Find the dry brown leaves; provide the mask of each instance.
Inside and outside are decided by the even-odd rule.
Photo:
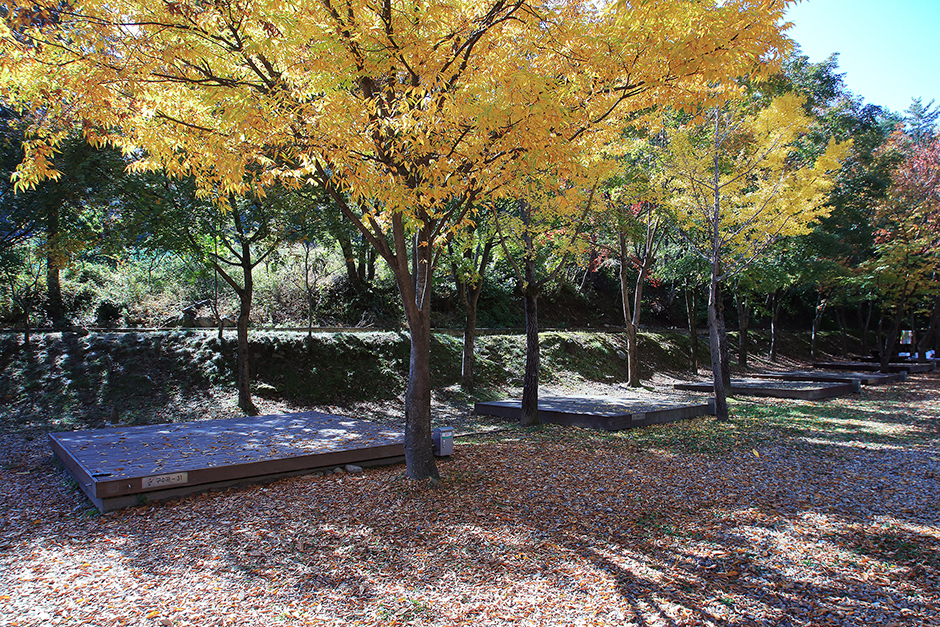
[[[439,488],[421,488],[403,479],[402,467],[368,470],[364,474],[298,478],[98,516],[51,463],[45,442],[4,435],[0,447],[5,462],[0,478],[0,625],[242,625],[938,625],[940,616],[940,451],[935,444],[876,449],[797,445],[786,440],[717,457],[677,454],[575,436],[567,428],[547,427],[540,431],[503,433],[469,443],[458,441],[454,459],[440,463],[445,480]],[[916,410],[937,412],[940,400],[936,379]]]

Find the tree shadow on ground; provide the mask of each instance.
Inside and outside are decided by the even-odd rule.
[[[615,445],[583,447],[561,439],[563,430],[552,428],[507,442],[493,435],[481,440],[444,465],[445,482],[440,489],[422,489],[401,478],[401,468],[371,471],[363,475],[299,478],[94,517],[77,512],[68,522],[81,537],[56,539],[54,516],[43,522],[40,512],[81,500],[66,490],[53,491],[44,507],[33,504],[23,516],[40,522],[16,538],[17,547],[44,547],[46,557],[59,551],[66,574],[93,560],[133,574],[135,583],[184,582],[193,570],[237,590],[278,588],[281,601],[303,604],[313,598],[335,616],[407,617],[428,624],[443,624],[452,618],[441,604],[468,619],[489,602],[520,621],[536,610],[517,601],[540,591],[544,612],[558,612],[556,602],[627,625],[739,624],[814,625],[830,619],[865,625],[900,617],[901,608],[926,620],[940,619],[940,611],[928,601],[936,596],[937,525],[940,486],[935,482],[916,492],[885,491],[892,480],[913,479],[909,469],[940,471],[921,450],[855,451],[850,457],[836,444],[797,451],[782,446],[765,449],[761,458],[684,456]]]

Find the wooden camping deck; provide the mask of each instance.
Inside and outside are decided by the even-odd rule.
[[[880,364],[873,362],[813,362],[813,367],[818,369],[827,370],[845,370],[863,372],[875,372],[880,371]],[[898,362],[889,364],[889,371],[893,373],[897,372],[918,373],[933,372],[936,368],[936,363],[928,362]]]
[[[348,464],[373,465],[399,462],[404,454],[403,432],[376,424],[343,417],[312,412],[84,431],[52,433],[49,438],[52,449],[92,502],[103,512],[136,504],[145,497],[149,500],[177,497],[212,488],[254,482]]]
[[[782,372],[769,372],[754,374],[755,377],[763,379],[777,379],[787,381],[849,382],[857,381],[862,385],[881,385],[905,381],[907,372],[890,373],[870,372],[854,372],[850,371],[840,372],[812,371],[784,371]]]
[[[766,379],[731,379],[731,392],[736,395],[787,398],[807,400],[814,400],[845,395],[859,390],[859,381],[846,382],[781,381]],[[675,383],[674,388],[678,390],[705,392],[710,392],[714,389],[712,382]]]
[[[599,396],[562,397],[539,397],[539,419],[544,422],[604,430],[616,430],[662,423],[714,414],[713,402],[652,398],[626,398]],[[521,400],[505,400],[500,401],[475,403],[475,414],[495,416],[517,421],[521,413]]]

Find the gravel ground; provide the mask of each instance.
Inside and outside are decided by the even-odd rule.
[[[0,437],[0,624],[5,625],[540,625],[940,625],[940,446],[935,434],[940,421],[940,375],[917,375],[903,385],[866,388],[861,394],[819,403],[772,399],[732,405],[738,416],[726,427],[706,418],[611,435],[550,425],[527,431],[468,414],[469,401],[456,390],[439,390],[434,400],[440,423],[468,432],[502,429],[486,435],[459,438],[454,458],[439,463],[444,479],[437,488],[404,480],[401,467],[367,470],[362,474],[303,477],[98,515],[64,473],[52,463],[44,438]],[[399,421],[396,403],[315,408],[391,422]],[[811,425],[796,431],[761,428],[760,419],[742,417],[760,407]],[[625,394],[624,386],[580,383],[580,394]],[[672,381],[659,377],[638,395],[665,393]],[[544,394],[563,394],[574,389],[564,381],[543,388]],[[264,401],[264,412],[300,409]],[[718,443],[703,454],[691,446],[706,441]]]

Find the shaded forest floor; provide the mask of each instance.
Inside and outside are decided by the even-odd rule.
[[[530,430],[469,415],[471,398],[452,385],[438,388],[434,404],[440,420],[465,432],[497,427],[501,430],[457,439],[454,458],[440,462],[443,484],[433,489],[405,480],[401,467],[366,470],[363,474],[302,477],[99,515],[51,458],[42,432],[65,415],[26,418],[23,406],[0,439],[0,623],[15,625],[655,625],[936,625],[940,616],[940,374],[924,374],[897,385],[863,388],[860,394],[818,402],[769,399],[732,401],[732,420],[720,424],[711,417],[608,434],[547,424]],[[396,398],[313,405],[271,396],[261,397],[263,411],[315,408],[391,422],[399,420]],[[559,368],[545,392],[626,394],[621,381]],[[226,388],[216,385],[192,390],[213,418],[234,412]],[[648,376],[641,395],[664,391],[681,370],[678,366]],[[478,397],[517,391],[509,378],[499,387],[485,388]],[[142,422],[142,407],[124,414]],[[149,420],[158,420],[165,408],[154,407]]]

